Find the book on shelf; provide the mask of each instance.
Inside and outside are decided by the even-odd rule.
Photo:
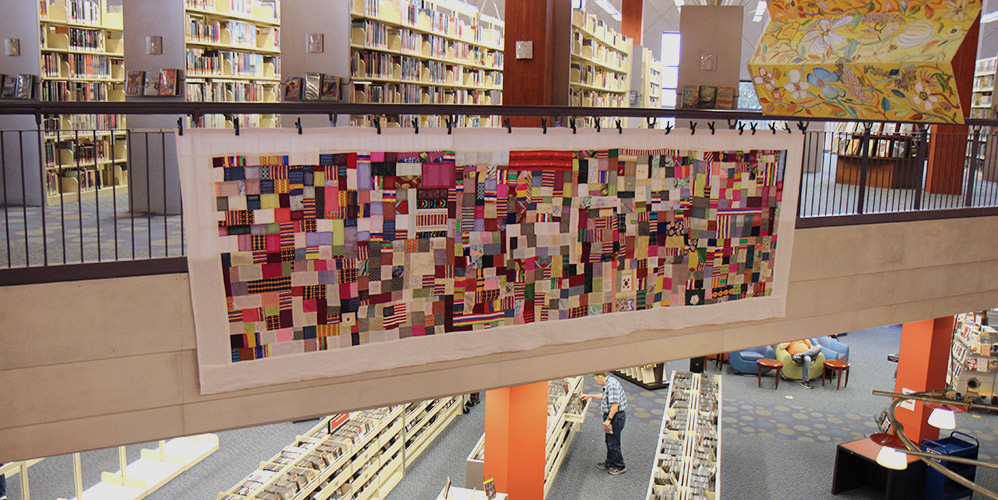
[[[694,108],[698,107],[699,99],[699,86],[695,85],[684,85],[682,88],[682,96],[681,107],[686,108]]]
[[[159,87],[160,85],[160,79],[151,77],[145,79],[143,91],[142,95],[147,96],[160,96],[160,91]]]
[[[733,109],[734,105],[735,89],[732,87],[718,87],[716,97],[716,109]]]
[[[172,68],[165,68],[160,71],[159,80],[159,95],[164,96],[174,96],[178,95],[178,76],[179,70]]]
[[[717,96],[718,88],[713,86],[708,86],[704,85],[699,87],[698,108],[711,109],[716,107]]]
[[[340,86],[341,80],[339,77],[330,75],[322,75],[322,84],[320,92],[320,100],[327,101],[340,101]]]
[[[145,80],[145,72],[138,70],[127,71],[127,75],[125,89],[125,94],[129,96],[140,96],[143,92]]]
[[[0,98],[7,99],[13,99],[16,95],[16,91],[17,79],[16,75],[4,75],[3,79],[2,90],[0,90]]]
[[[320,88],[322,84],[322,74],[315,72],[309,72],[304,74],[304,84],[303,88],[304,92],[304,100],[315,101],[320,99]]]
[[[283,100],[288,101],[296,101],[301,100],[302,94],[302,88],[303,78],[291,76],[285,78],[283,85]]]

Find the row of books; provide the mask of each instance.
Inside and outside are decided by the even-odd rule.
[[[702,85],[685,85],[682,87],[680,108],[687,108],[712,109],[734,109],[736,90],[732,87],[721,87]]]
[[[910,156],[912,152],[909,148],[910,141],[904,138],[885,138],[877,136],[871,138],[869,149],[869,153],[870,157],[890,158],[906,158]],[[839,155],[863,155],[862,144],[862,137],[857,135],[836,135],[833,139],[833,143],[832,150]]]
[[[615,72],[604,70],[592,65],[573,63],[571,66],[571,81],[587,85],[615,91],[626,90],[627,80],[626,75]]]
[[[266,56],[262,54],[219,50],[191,47],[186,50],[186,68],[189,76],[235,76],[264,78],[264,63],[269,61],[275,65],[275,74],[279,74],[280,57],[274,56]],[[229,70],[232,74],[227,74],[225,70]]]
[[[121,115],[111,114],[90,114],[80,115],[48,115],[43,118],[43,127],[45,131],[50,132],[64,130],[103,130],[118,129],[121,122]]]
[[[572,106],[601,107],[625,107],[627,103],[623,94],[614,94],[584,89],[571,89]]]
[[[76,168],[59,171],[50,171],[46,172],[46,190],[48,195],[57,195],[61,192],[70,192],[74,193],[78,191],[83,192],[93,191],[101,188],[103,183],[101,177],[95,170],[89,169],[74,169]],[[75,179],[78,184],[71,189],[66,185],[67,189],[63,190],[63,179]]]
[[[188,82],[186,84],[186,101],[193,102],[260,102],[265,100],[265,96],[268,91],[266,86],[258,83],[250,82],[222,81]]]
[[[0,74],[0,80],[2,80],[2,85],[0,85],[0,99],[18,99],[25,100],[34,99],[36,82],[37,79],[35,75],[26,74],[12,75],[4,75]]]
[[[885,123],[875,122],[871,126],[870,135],[908,135],[914,132],[913,124],[909,123],[901,123],[889,122]],[[840,122],[834,130],[848,134],[863,134],[865,131],[865,126],[858,122]]]
[[[180,88],[178,81],[183,79],[183,72],[175,68],[164,68],[157,72],[148,72],[138,70],[128,71],[125,86],[125,94],[129,96],[177,96]]]
[[[357,85],[353,97],[355,102],[403,104],[465,104],[498,105],[502,104],[502,90],[461,89],[433,86],[424,86],[417,84],[376,83],[368,85]]]
[[[78,162],[85,163],[100,161],[111,161],[113,149],[112,141],[106,139],[96,140],[84,132],[79,135],[79,140],[65,140],[57,142],[46,142],[44,146],[46,165],[50,167],[63,166],[69,166]]]
[[[67,33],[69,40],[69,46],[71,49],[78,50],[105,51],[105,35],[103,31],[99,30],[92,30],[80,28],[68,28]],[[56,33],[61,32],[57,26]]]
[[[65,0],[68,20],[79,23],[86,24],[102,24],[101,0]]]
[[[308,72],[303,77],[287,76],[282,85],[283,89],[282,96],[284,101],[297,101],[301,100],[320,101],[341,101],[340,87],[344,80],[337,76],[314,72]]]
[[[452,13],[437,11],[433,2],[421,0],[399,0],[402,16],[401,23],[414,27],[418,24],[420,14],[426,16],[430,22],[430,30],[443,35],[474,40],[477,43],[493,46],[501,46],[502,35],[499,30],[478,25],[469,24]],[[381,17],[380,7],[382,0],[365,0],[363,15],[371,17]]]
[[[65,81],[47,80],[41,82],[40,86],[41,100],[46,101],[72,102],[77,101],[107,101],[109,98],[109,84],[105,82],[75,82]]]

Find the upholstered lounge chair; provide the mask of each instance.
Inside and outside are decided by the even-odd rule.
[[[734,351],[729,353],[729,363],[733,370],[738,373],[751,374],[757,374],[758,372],[756,361],[763,358],[775,359],[774,351],[771,346],[768,345],[740,351]],[[763,373],[771,370],[767,369]]]
[[[803,367],[793,361],[789,352],[781,348],[777,345],[775,352],[776,359],[784,363],[781,372],[784,379],[793,380],[801,380],[803,377]],[[824,364],[826,358],[823,352],[817,355],[816,359],[813,359],[810,368],[809,380],[816,380],[820,382]]]
[[[841,342],[829,336],[811,338],[812,343],[822,346],[822,354],[824,354],[826,359],[835,359],[848,362],[849,358],[850,349],[849,345]]]

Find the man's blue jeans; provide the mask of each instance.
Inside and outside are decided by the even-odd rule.
[[[625,424],[626,418],[624,411],[618,411],[611,421],[611,425],[612,433],[605,433],[607,451],[605,463],[608,467],[625,468],[621,447],[621,435]],[[603,413],[603,422],[607,421],[608,413]]]

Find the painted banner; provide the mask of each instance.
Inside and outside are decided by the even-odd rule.
[[[801,160],[802,135],[741,136],[729,131],[697,136],[634,130],[620,134],[490,130],[424,131],[387,131],[383,136],[369,130],[340,128],[297,133],[281,130],[231,132],[196,130],[178,137],[191,283],[203,394],[430,363],[618,336],[641,330],[668,329],[782,316],[784,307]]]
[[[768,3],[771,19],[747,65],[764,114],[887,121],[915,121],[945,123],[963,123],[964,115],[954,73],[953,58],[982,8],[979,0],[932,0],[923,2],[839,0],[823,2],[800,2],[779,0]]]

